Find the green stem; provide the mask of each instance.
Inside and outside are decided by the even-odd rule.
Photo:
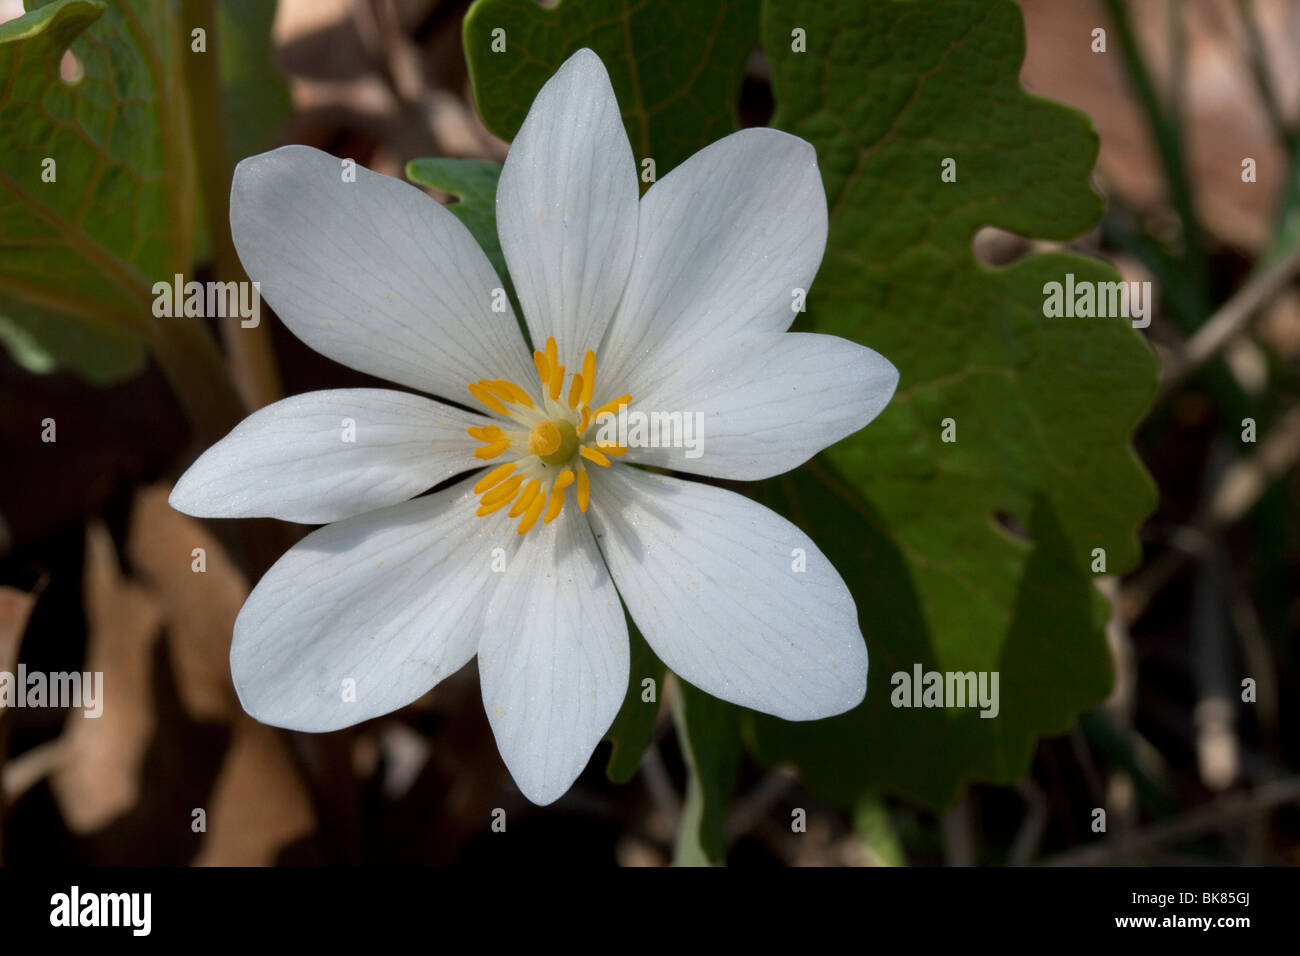
[[[181,0],[181,11],[186,37],[193,28],[202,28],[206,37],[206,54],[185,54],[186,84],[190,102],[191,134],[194,142],[199,186],[213,248],[215,272],[219,281],[249,282],[235,249],[227,212],[232,178],[219,69],[219,37],[213,0]],[[244,329],[237,314],[219,319],[233,377],[246,405],[254,410],[279,399],[283,393],[271,341],[269,325],[263,323]]]
[[[245,416],[246,409],[235,389],[218,350],[203,325],[190,318],[154,318],[140,331],[205,445],[223,437]]]
[[[1176,315],[1184,332],[1190,333],[1205,319],[1210,310],[1210,297],[1207,279],[1207,271],[1193,191],[1185,161],[1181,130],[1177,121],[1178,109],[1166,112],[1159,100],[1130,20],[1126,0],[1105,0],[1109,11],[1131,81],[1144,112],[1163,168],[1172,204],[1181,219],[1183,252],[1179,259],[1182,274],[1179,279],[1193,292],[1194,314]],[[1175,60],[1181,55],[1175,50]]]

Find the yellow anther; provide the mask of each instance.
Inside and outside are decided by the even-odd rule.
[[[493,489],[484,494],[480,503],[485,507],[512,500],[516,492],[522,483],[523,479],[521,475],[515,475]]]
[[[592,413],[592,419],[596,421],[602,414],[615,413],[622,407],[630,403],[632,397],[629,393],[611,400],[602,405]]]
[[[568,485],[573,483],[574,479],[573,472],[567,469],[557,477],[552,490],[543,520],[543,524],[548,524],[556,518],[562,510],[565,492]]]
[[[580,400],[582,405],[587,406],[590,402],[594,391],[595,381],[595,352],[589,349],[585,353],[581,375],[583,382],[583,386]]]
[[[525,511],[531,503],[534,497],[538,495],[540,489],[541,483],[539,479],[533,479],[525,487],[523,491],[515,501],[514,505],[508,513],[508,517],[512,518],[517,517]]]
[[[511,499],[507,498],[490,505],[481,505],[476,511],[476,516],[485,516],[494,513],[507,505]]]
[[[558,449],[561,443],[561,435],[558,427],[552,420],[546,419],[533,426],[528,435],[527,446],[530,454],[541,456],[551,455]]]
[[[479,494],[493,487],[511,474],[516,466],[517,462],[508,462],[497,467],[489,472],[474,485],[473,492]]]
[[[609,459],[599,451],[589,446],[582,446],[580,452],[583,457],[594,463],[603,467],[609,467],[611,463]]]
[[[537,369],[540,381],[544,387],[548,385],[551,375],[551,365],[544,352],[536,350],[533,354],[534,363]]]
[[[471,383],[466,387],[476,399],[489,409],[503,415],[509,415],[508,411],[504,404],[493,395],[480,383]]]
[[[546,496],[540,493],[535,495],[526,509],[520,522],[518,528],[518,533],[522,535],[526,534],[536,522],[546,501]]]
[[[576,488],[576,495],[579,508],[584,514],[587,510],[590,493],[590,484],[588,475],[585,469],[580,467],[577,473]]]
[[[466,427],[466,433],[484,444],[473,452],[477,459],[487,461],[512,448],[512,458],[520,459],[499,464],[478,479],[472,489],[480,497],[477,515],[487,515],[508,507],[509,518],[518,518],[518,534],[525,535],[540,519],[547,525],[561,515],[568,486],[575,485],[575,498],[582,513],[588,510],[591,493],[589,466],[611,467],[612,459],[627,455],[628,446],[606,439],[583,445],[580,437],[604,415],[617,414],[631,402],[631,394],[619,396],[594,409],[591,404],[596,385],[596,355],[590,348],[584,352],[580,370],[572,373],[568,389],[564,388],[566,369],[560,362],[556,339],[548,336],[544,348],[532,353],[545,398],[557,404],[567,402],[567,412],[545,402],[545,412],[554,412],[553,417],[540,418],[534,398],[515,382],[504,379],[481,379],[467,386],[474,398],[491,411],[511,418],[524,427],[533,422],[522,442],[520,431],[507,431],[495,424]],[[519,406],[533,410],[529,415]]]
[[[507,380],[495,380],[483,383],[489,386],[495,394],[507,401],[517,404],[521,404],[529,408],[534,408],[534,404],[527,392],[515,383]]]

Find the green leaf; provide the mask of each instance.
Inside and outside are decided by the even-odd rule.
[[[740,729],[741,709],[711,696],[678,678],[673,711],[688,773],[687,788],[674,856],[674,865],[689,866],[721,865],[724,861],[726,849],[726,807],[733,788],[741,757]]]
[[[613,748],[606,769],[607,778],[616,783],[627,783],[636,772],[645,751],[652,741],[659,710],[658,701],[664,684],[665,666],[660,662],[629,616],[627,621],[630,643],[629,686],[622,707],[604,738],[612,742]],[[649,701],[643,699],[647,691],[641,683],[648,678],[654,681],[653,689],[654,699]]]
[[[659,178],[703,146],[735,130],[736,110],[745,62],[757,43],[758,0],[610,0],[604,4],[563,0],[550,10],[531,0],[476,0],[464,20],[464,46],[479,112],[490,131],[507,140],[513,140],[537,92],[569,55],[587,46],[603,59],[618,98],[636,161],[653,158]],[[504,30],[505,52],[492,52],[495,30]]]
[[[0,26],[0,216],[0,316],[28,334],[28,358],[37,351],[104,381],[138,367],[140,353],[126,341],[152,321],[152,284],[187,269],[192,227],[193,180],[179,48],[169,0],[137,0],[110,5],[94,0],[54,0]],[[69,47],[84,73],[71,85],[60,78],[60,60]]]
[[[413,184],[447,193],[456,200],[446,207],[465,225],[488,257],[507,294],[525,342],[531,344],[531,338],[506,265],[495,222],[496,190],[502,164],[486,160],[449,158],[421,158],[409,161],[404,172]]]
[[[449,194],[457,200],[447,207],[469,230],[488,257],[501,281],[510,282],[495,223],[495,203],[497,184],[502,169],[499,163],[485,160],[444,158],[420,158],[409,161],[405,170],[406,177],[414,184]]]
[[[846,804],[867,787],[893,791],[934,806],[952,801],[966,780],[1011,782],[1025,773],[1036,736],[1061,732],[1109,690],[1109,660],[1102,631],[1107,609],[1092,584],[1092,550],[1105,549],[1108,573],[1122,572],[1139,557],[1134,530],[1155,504],[1152,483],[1129,447],[1130,435],[1155,393],[1157,364],[1141,337],[1123,319],[1051,319],[1043,316],[1044,284],[1073,272],[1078,280],[1115,281],[1111,267],[1069,254],[1041,255],[993,271],[976,262],[971,243],[979,227],[992,224],[1023,235],[1066,240],[1092,226],[1103,208],[1089,181],[1098,139],[1085,115],[1026,93],[1017,79],[1024,54],[1024,28],[1015,3],[767,0],[762,24],[777,106],[773,124],[810,140],[818,151],[831,216],[829,248],[808,300],[807,328],[850,338],[880,351],[900,369],[899,393],[879,419],[799,472],[765,484],[762,497],[797,521],[831,557],[854,593],[871,656],[867,702],[850,714],[809,725],[756,718],[753,739],[765,760],[797,760],[810,782]],[[977,711],[891,707],[892,674],[922,670],[1000,672],[1000,713],[983,719]],[[956,159],[956,183],[939,178],[944,158]],[[1001,526],[999,514],[1028,530],[1028,542]],[[807,53],[791,51],[794,29],[806,30]],[[955,420],[956,442],[942,441],[943,420]]]
[[[62,368],[73,370],[93,384],[105,386],[131,378],[142,370],[146,363],[146,351],[138,338],[109,329],[101,329],[55,314],[29,311],[14,303],[8,315],[0,314],[0,342],[20,366],[32,373],[47,374]]]

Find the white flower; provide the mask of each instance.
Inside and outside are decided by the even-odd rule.
[[[810,287],[828,236],[825,197],[813,149],[801,139],[770,129],[744,129],[701,150],[638,198],[637,170],[607,73],[595,53],[582,49],[541,89],[504,163],[496,198],[499,237],[537,353],[530,357],[513,313],[492,311],[497,276],[469,232],[450,212],[412,186],[361,168],[346,182],[338,158],[293,145],[240,162],[232,185],[231,222],[240,258],[284,323],[308,345],[338,362],[414,389],[485,407],[483,415],[403,392],[375,389],[317,391],[285,399],[253,414],[198,459],[171,493],[173,507],[203,518],[268,516],[324,525],[289,550],[261,579],[238,615],[230,654],[234,682],[245,710],[263,722],[304,731],[332,731],[403,707],[477,655],[483,699],[502,757],[523,793],[539,805],[554,801],[570,787],[620,708],[629,682],[629,647],[622,602],[656,654],[680,677],[725,700],[794,721],[821,718],[853,708],[865,695],[867,655],[850,591],[811,540],[783,518],[735,492],[634,467],[635,463],[737,481],[782,474],[873,419],[898,383],[894,366],[867,348],[827,335],[789,333],[795,291]],[[681,448],[596,447],[594,412],[623,406],[704,414],[704,455],[689,459]],[[469,476],[434,495],[413,497],[452,476]]]

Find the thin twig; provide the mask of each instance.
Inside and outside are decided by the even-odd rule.
[[[1251,792],[1236,793],[1216,799],[1172,820],[1107,838],[1098,844],[1065,852],[1047,860],[1044,865],[1055,866],[1086,866],[1115,864],[1134,857],[1157,851],[1161,845],[1214,831],[1224,830],[1250,818],[1286,804],[1300,804],[1300,776],[1261,785]]]
[[[1141,617],[1150,601],[1174,576],[1188,559],[1202,554],[1215,533],[1230,526],[1251,510],[1273,481],[1289,471],[1300,459],[1300,405],[1287,411],[1260,444],[1259,450],[1249,458],[1238,460],[1226,469],[1221,480],[1198,517],[1171,539],[1172,547],[1156,560],[1149,563],[1125,583],[1121,596],[1120,607],[1126,621],[1131,623]]]
[[[1246,330],[1253,316],[1290,282],[1300,270],[1300,246],[1285,256],[1268,265],[1227,301],[1194,334],[1180,353],[1171,353],[1161,381],[1161,396],[1165,397],[1214,357],[1229,341]]]

